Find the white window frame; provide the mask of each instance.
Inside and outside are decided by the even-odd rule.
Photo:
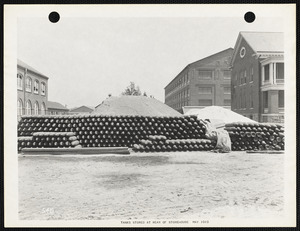
[[[39,94],[39,82],[40,81],[36,80],[34,82],[34,86],[33,90],[34,88],[34,93],[37,94]]]
[[[25,88],[27,92],[32,92],[32,79],[30,77],[26,77],[26,79]]]
[[[28,115],[32,115],[32,105],[30,100],[27,100],[26,105],[26,113],[24,114]]]
[[[39,105],[37,101],[36,101],[34,105],[34,115],[39,115]]]
[[[18,101],[18,115],[23,115],[23,102],[20,98]]]
[[[41,95],[46,95],[46,83],[45,82],[41,82]]]
[[[23,90],[23,76],[21,74],[17,74],[17,89],[19,90]]]

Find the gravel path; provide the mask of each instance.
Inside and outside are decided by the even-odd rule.
[[[284,154],[247,154],[243,152],[234,152],[227,154],[220,154],[205,152],[176,152],[174,153],[133,153],[129,156],[106,155],[77,156],[73,155],[55,156],[19,156],[19,219],[55,220],[90,219],[95,220],[126,219],[158,219],[213,218],[242,217],[259,218],[279,216],[283,213],[283,187],[284,181],[283,176]]]

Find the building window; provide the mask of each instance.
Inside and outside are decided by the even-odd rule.
[[[32,81],[30,77],[27,77],[26,80],[26,90],[27,92],[31,92],[32,90]]]
[[[39,83],[36,79],[34,82],[34,93],[37,94],[39,93]]]
[[[187,89],[187,97],[189,97],[189,89]]]
[[[253,78],[254,72],[253,66],[251,66],[250,69],[250,82],[253,82]]]
[[[269,92],[265,91],[263,93],[263,108],[268,108],[268,93]]]
[[[245,69],[244,74],[244,82],[242,82],[246,84],[247,82],[247,71]]]
[[[31,114],[32,110],[32,106],[30,101],[29,99],[26,103],[26,115],[31,115],[32,113]]]
[[[34,107],[34,115],[38,115],[39,113],[39,107],[38,102],[35,102]]]
[[[244,72],[242,71],[241,70],[240,75],[239,84],[242,85],[243,83],[243,78]]]
[[[279,90],[278,95],[278,107],[280,108],[284,108],[284,91],[283,90]]]
[[[276,82],[280,82],[279,83],[284,81],[284,63],[276,63]]]
[[[248,108],[247,107],[247,101],[246,92],[246,88],[244,91],[244,97],[243,95],[244,103],[244,109]]]
[[[21,99],[19,99],[18,102],[18,112],[17,110],[18,115],[23,115],[23,103]]]
[[[264,77],[266,82],[270,81],[269,80],[270,75],[269,77],[269,71],[270,65],[268,64],[269,65],[265,65],[264,68]]]
[[[224,79],[231,79],[231,71],[227,70],[224,70],[223,73]]]
[[[22,90],[23,90],[23,78],[21,74],[17,74],[17,89]]]
[[[45,95],[46,93],[46,85],[43,81],[41,84],[41,95]]]
[[[199,102],[199,106],[212,106],[212,100],[210,99],[200,99]]]
[[[231,87],[224,87],[224,94],[231,94]]]
[[[229,99],[224,99],[224,106],[231,106],[231,100]]]
[[[200,79],[212,79],[212,71],[208,70],[198,70],[198,74]]]
[[[199,94],[212,94],[212,87],[199,87]]]
[[[250,91],[250,108],[254,108],[253,97],[253,91],[251,86]]]

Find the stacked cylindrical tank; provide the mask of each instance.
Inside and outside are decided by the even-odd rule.
[[[30,137],[19,137],[18,140],[18,148],[19,152],[22,148],[71,148],[75,147],[77,148],[81,147],[81,146],[75,135],[75,133],[71,132],[37,132],[32,134],[34,135]]]
[[[23,116],[21,120],[18,125],[18,136],[31,136],[36,132],[75,132],[74,128],[76,127],[75,119],[70,116]]]
[[[59,116],[24,116],[19,123],[18,130],[18,136],[31,136],[37,132],[74,132],[80,144],[84,147],[117,147],[121,146],[130,147],[139,142],[139,140],[147,138],[150,135],[163,135],[167,137],[167,139],[197,139],[204,138],[205,134],[205,127],[201,121],[197,120],[196,116],[171,117],[161,116],[116,116],[94,115],[61,115]]]
[[[232,150],[234,151],[255,150],[253,151],[262,150],[284,150],[284,127],[280,124],[258,123],[231,123],[225,125],[225,130],[227,130],[230,136],[232,144]]]
[[[133,150],[139,152],[153,152],[184,151],[205,151],[214,149],[216,145],[216,141],[205,139],[176,139],[170,140],[169,138],[168,140],[166,136],[159,135],[155,135],[155,136],[150,135],[147,139],[142,139],[138,144],[134,144],[133,146]]]
[[[148,149],[155,150],[185,150],[207,150],[212,149],[213,142],[205,139],[206,130],[202,121],[198,120],[196,116],[169,117],[167,116],[108,116],[107,115],[69,115],[51,116],[47,115],[41,116],[23,116],[18,125],[18,137],[32,137],[34,133],[41,132],[59,133],[62,132],[73,132],[82,147],[133,147],[134,144],[141,145],[147,149],[148,146],[139,141],[152,142],[154,146]],[[226,125],[225,129],[228,131],[232,142],[232,150],[284,150],[284,127],[279,124],[243,123],[232,123]],[[32,146],[36,146],[36,142],[40,143],[45,141],[30,140],[30,138],[25,138],[19,142],[19,147]],[[166,138],[164,144],[156,145],[155,141],[148,138],[152,136],[162,136]],[[63,146],[60,139],[42,147],[67,147],[68,142]],[[201,142],[211,142],[203,145]],[[34,145],[29,142],[35,142]]]
[[[32,138],[34,137],[30,136],[28,137],[24,136],[22,137],[18,137],[18,151],[20,151],[24,148],[28,148],[32,147]]]
[[[86,117],[84,116],[78,119],[77,127],[75,129],[80,143],[85,147],[113,147],[124,146],[131,147],[142,139],[144,139],[150,135],[163,135],[170,139],[180,139],[199,138],[204,137],[205,129],[202,123],[193,116],[183,117],[161,117],[139,116],[94,116]]]

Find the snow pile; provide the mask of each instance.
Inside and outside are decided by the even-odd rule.
[[[224,123],[243,122],[248,122],[257,123],[257,122],[239,114],[232,111],[228,109],[222,108],[224,107],[214,106],[211,106],[200,109],[196,109],[194,108],[189,110],[184,114],[187,115],[197,115],[198,119],[208,119],[218,121],[223,121]]]
[[[126,96],[114,97],[112,96],[103,101],[101,104],[96,107],[94,113],[98,114],[107,115],[131,115],[152,116],[184,116],[178,112],[167,105],[153,98],[142,96]]]

